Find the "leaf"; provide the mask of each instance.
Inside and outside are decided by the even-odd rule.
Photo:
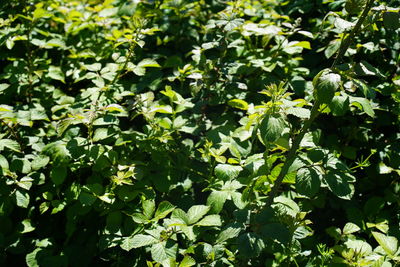
[[[385,251],[390,256],[394,256],[398,248],[398,241],[395,237],[391,236],[387,236],[381,233],[377,232],[372,232],[372,236],[373,235],[375,239],[379,244]]]
[[[142,68],[145,67],[143,68],[150,67],[154,67],[159,68],[161,67],[155,60],[147,58],[148,59],[144,59],[138,63],[138,66]]]
[[[262,250],[264,249],[265,245],[263,241],[259,236],[254,233],[246,233],[241,235],[240,235],[238,239],[238,246],[239,252],[243,257],[248,258],[253,258],[258,257]]]
[[[328,59],[332,57],[338,50],[340,46],[341,43],[339,39],[337,39],[335,40],[330,42],[328,46],[326,48],[324,52],[325,57]]]
[[[162,263],[167,260],[176,258],[176,254],[177,246],[176,244],[171,244],[171,242],[165,242],[165,241],[160,243],[154,244],[151,248],[151,255],[153,260],[157,262]]]
[[[187,213],[188,220],[188,224],[193,224],[195,223],[206,214],[207,214],[210,209],[210,207],[209,206],[199,205],[195,205],[190,208]]]
[[[62,81],[60,82],[65,83],[65,76],[60,67],[52,66],[50,66],[48,72],[48,76],[52,79]]]
[[[350,95],[350,103],[354,105],[354,103],[357,103],[361,105],[362,109],[365,113],[371,117],[374,117],[375,113],[373,109],[369,100],[365,98],[359,97],[351,97]]]
[[[347,248],[351,249],[355,252],[361,257],[369,255],[372,253],[372,247],[367,242],[360,240],[348,240],[344,243]]]
[[[345,114],[349,109],[350,104],[349,97],[347,96],[334,96],[331,103],[329,105],[333,115],[337,116],[341,116]]]
[[[299,118],[306,119],[310,118],[310,114],[311,114],[310,110],[304,108],[296,107],[292,107],[286,110],[287,114],[293,115]]]
[[[343,234],[346,235],[348,235],[359,231],[360,230],[361,230],[356,224],[352,223],[348,223],[344,226],[343,230]]]
[[[282,115],[278,114],[273,114],[275,115],[266,116],[261,122],[259,127],[261,136],[265,144],[272,143],[276,142],[281,136],[285,127],[286,123]]]
[[[183,225],[188,225],[189,223],[188,215],[182,210],[180,209],[175,209],[172,214],[171,217],[171,219],[175,220],[173,221]]]
[[[0,151],[4,150],[4,148],[7,148],[13,151],[17,152],[21,152],[19,143],[13,140],[9,139],[0,139]]]
[[[167,201],[164,201],[160,203],[155,213],[154,220],[158,220],[163,218],[165,217],[175,209],[175,206],[171,204],[171,203]]]
[[[348,183],[348,178],[344,173],[340,172],[329,171],[327,175],[325,175],[325,179],[331,192],[340,198],[348,200],[351,199],[354,193],[354,186]]]
[[[160,241],[157,240],[157,239],[149,235],[148,235],[139,234],[132,237],[125,238],[120,246],[123,249],[127,251],[129,251],[134,248],[137,248],[154,244]]]
[[[93,142],[97,142],[108,138],[116,134],[113,132],[112,128],[99,128],[95,130],[93,138]]]
[[[225,164],[219,164],[215,167],[214,172],[218,179],[225,180],[231,180],[237,178],[239,174],[243,169],[242,167],[233,165]]]
[[[35,230],[35,228],[32,224],[31,220],[30,219],[26,219],[21,222],[21,224],[22,228],[20,232],[21,234],[22,232],[22,234],[31,232]]]
[[[151,220],[155,211],[155,204],[154,200],[144,200],[142,204],[143,212],[147,219]]]
[[[334,24],[335,26],[340,32],[349,31],[356,25],[353,23],[340,18],[341,17],[336,17],[335,20]]]
[[[58,167],[53,167],[50,173],[51,180],[52,180],[55,185],[61,185],[64,181],[67,176],[67,168],[64,166],[60,166]]]
[[[38,170],[44,167],[49,163],[50,159],[48,156],[44,155],[38,155],[38,156],[34,158],[35,159],[31,162],[31,166],[33,170]]]
[[[235,108],[243,110],[247,110],[248,108],[248,103],[246,101],[239,99],[233,99],[228,101],[228,105]]]
[[[181,262],[180,261],[179,267],[188,267],[196,265],[196,261],[191,257],[187,255],[186,255]]]
[[[314,98],[320,102],[321,103],[330,103],[333,97],[334,97],[335,91],[339,88],[341,80],[341,76],[337,74],[332,72],[328,69],[323,70],[317,74],[313,80],[314,92]]]
[[[212,191],[210,195],[207,200],[207,206],[210,206],[211,208],[210,212],[213,213],[219,213],[222,209],[224,204],[230,195],[229,192],[223,191]]]
[[[48,144],[42,149],[42,152],[46,155],[50,156],[50,157],[53,161],[54,166],[55,165],[59,165],[63,163],[67,163],[69,161],[70,157],[69,151],[66,149],[66,145],[64,142],[60,141],[56,141],[56,142]]]
[[[396,30],[400,28],[400,13],[396,12],[384,12],[383,15],[383,21],[385,28],[393,30]]]
[[[195,224],[197,226],[221,226],[222,223],[219,215],[209,215],[207,216],[206,216]]]
[[[216,243],[220,243],[224,242],[229,239],[237,237],[241,231],[241,229],[242,228],[238,227],[231,226],[225,229],[221,232],[219,234],[216,240]]]
[[[23,208],[27,208],[29,204],[30,200],[30,197],[28,193],[24,191],[16,190],[14,195],[15,197],[15,201],[17,206]]]
[[[367,62],[363,60],[355,66],[355,71],[358,75],[363,76],[374,76],[385,77],[379,70]]]
[[[318,193],[321,184],[319,176],[317,172],[314,168],[302,168],[298,170],[296,180],[296,188],[297,192],[308,197],[312,197]]]

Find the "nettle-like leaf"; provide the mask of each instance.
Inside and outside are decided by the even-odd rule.
[[[267,115],[261,122],[259,126],[260,132],[261,137],[265,144],[273,143],[277,141],[281,136],[282,135],[286,125],[286,122],[284,118],[281,114],[274,114],[272,115]]]
[[[219,164],[215,167],[214,172],[215,174],[218,179],[225,180],[230,180],[234,179],[238,177],[243,168],[240,166],[231,165],[227,164]]]
[[[316,169],[312,168],[301,168],[301,169],[297,171],[296,182],[296,188],[297,192],[303,195],[310,197],[312,197],[317,194],[321,185],[321,179],[320,175]]]
[[[135,248],[138,248],[155,244],[160,241],[150,235],[147,235],[139,234],[125,239],[124,240],[120,246],[121,246],[121,248],[127,251],[129,251]]]
[[[341,76],[338,74],[332,72],[328,69],[323,70],[317,74],[313,80],[314,92],[314,98],[320,102],[321,103],[330,103],[333,97],[334,97],[335,91],[339,88],[341,80]]]
[[[199,205],[195,205],[190,208],[187,213],[180,209],[175,209],[172,213],[170,219],[166,219],[165,221],[168,227],[176,227],[182,231],[186,236],[190,240],[196,240],[197,235],[194,231],[194,227],[213,226],[220,226],[222,223],[219,215],[209,215],[205,216],[210,210],[210,206]]]
[[[372,232],[372,234],[375,239],[378,243],[384,250],[389,256],[394,256],[398,250],[399,249],[398,244],[398,239],[392,236],[388,236],[378,232]]]
[[[242,194],[236,191],[239,189],[244,186],[237,181],[228,181],[223,184],[223,185],[220,190],[213,190],[207,199],[207,203],[211,208],[211,212],[214,213],[219,213],[222,209],[226,200],[230,200],[232,199],[235,205],[239,208],[243,208],[245,207],[247,203],[242,200]]]

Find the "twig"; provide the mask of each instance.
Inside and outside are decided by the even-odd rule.
[[[304,136],[317,116],[320,114],[319,107],[320,105],[318,101],[316,101],[311,111],[310,117],[304,124],[300,132],[295,138],[287,156],[286,160],[275,182],[273,187],[269,193],[267,201],[267,206],[270,206],[273,202],[273,200],[276,195],[279,188],[290,167],[293,163],[296,157],[296,153]]]
[[[339,51],[331,67],[332,68],[334,68],[341,60],[345,54],[349,47],[356,34],[360,30],[361,26],[363,23],[374,3],[374,0],[369,0],[366,5],[355,26],[341,44],[339,48]]]

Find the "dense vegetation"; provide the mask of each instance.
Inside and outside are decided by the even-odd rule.
[[[0,265],[7,266],[353,266],[387,267],[400,265],[400,130],[400,29],[399,1],[347,0],[239,0],[231,2],[215,0],[82,0],[1,1],[0,13]]]

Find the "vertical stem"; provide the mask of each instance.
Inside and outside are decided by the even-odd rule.
[[[319,114],[319,107],[320,105],[318,101],[316,101],[311,111],[310,119],[306,120],[298,135],[294,139],[291,147],[289,151],[285,162],[275,182],[273,187],[269,193],[267,201],[267,207],[273,203],[273,200],[277,193],[279,188],[282,183],[285,176],[287,174],[290,167],[293,163],[295,159],[297,154],[296,154],[302,140],[304,136],[309,129],[311,125],[314,120]]]
[[[332,68],[334,68],[341,60],[348,49],[350,45],[356,34],[360,30],[361,26],[363,23],[374,3],[374,0],[369,0],[366,5],[356,24],[352,30],[347,36],[341,44],[339,50],[338,54],[333,63],[331,67]]]

